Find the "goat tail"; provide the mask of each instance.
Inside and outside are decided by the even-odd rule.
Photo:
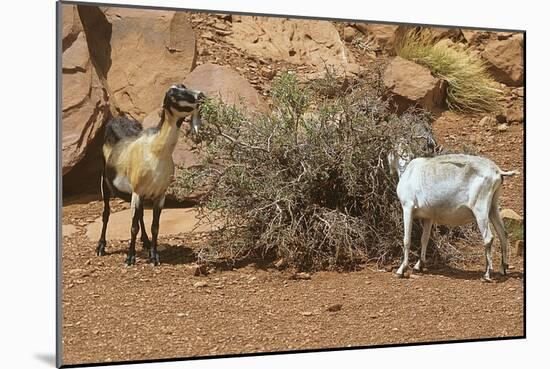
[[[515,174],[519,175],[519,171],[515,170],[511,170],[513,171],[501,171],[500,175],[503,177],[512,176],[517,175]]]
[[[504,178],[513,176],[517,174],[519,175],[519,171],[515,170],[507,171],[502,171],[501,169],[500,174],[502,183],[504,182]]]

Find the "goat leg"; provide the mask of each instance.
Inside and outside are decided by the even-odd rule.
[[[135,246],[138,230],[139,232],[139,221],[143,214],[143,205],[139,196],[133,192],[131,201],[132,213],[131,238],[129,246],[129,250],[125,263],[128,266],[134,265],[136,260],[135,255]]]
[[[110,190],[105,180],[104,174],[101,178],[101,190],[104,203],[104,208],[102,216],[102,228],[101,235],[96,248],[96,255],[101,256],[105,255],[106,239],[106,233],[107,225],[109,220],[110,212],[110,207],[109,200],[111,195]]]
[[[158,199],[153,202],[153,217],[152,224],[151,228],[152,238],[151,248],[149,252],[149,262],[156,266],[160,264],[160,259],[158,254],[157,249],[159,226],[160,215],[164,204],[164,196]]]

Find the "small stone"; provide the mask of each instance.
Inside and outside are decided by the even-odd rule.
[[[75,268],[77,269],[72,269],[67,272],[71,275],[76,274],[80,274],[86,271],[83,269]]]
[[[92,333],[95,335],[99,334],[100,330],[98,329],[94,329],[93,331],[92,329]]]
[[[286,262],[284,258],[279,259],[277,262],[276,261],[274,265],[277,269],[281,269],[285,267],[286,266]]]
[[[201,288],[206,287],[208,286],[208,282],[206,281],[199,281],[195,283],[192,285],[196,288]]]
[[[499,123],[505,123],[507,122],[507,118],[505,114],[504,113],[500,113],[496,115],[496,121]]]
[[[508,130],[508,125],[504,123],[503,124],[499,124],[497,128],[499,132],[503,132]]]
[[[223,22],[218,22],[218,21],[214,23],[213,27],[218,30],[225,30],[229,27]]]
[[[302,272],[300,272],[293,275],[293,279],[302,280],[309,280],[311,279],[311,275],[308,273]]]
[[[232,34],[233,32],[229,30],[216,30],[216,34],[220,35],[221,36],[227,36]]]
[[[212,32],[208,31],[206,32],[204,32],[202,36],[203,36],[204,39],[214,41],[214,34]]]
[[[392,331],[399,331],[399,329],[397,328],[393,328]]]
[[[516,255],[519,256],[523,256],[524,254],[524,241],[522,240],[517,240],[515,245],[516,251]],[[509,267],[510,269],[512,268],[510,267]]]
[[[351,42],[354,38],[357,32],[355,28],[350,26],[348,26],[344,28],[344,40],[347,42]]]
[[[192,271],[193,275],[198,277],[199,276],[205,276],[208,274],[208,270],[206,265],[195,265],[197,266],[193,266]]]
[[[188,316],[188,313],[177,313],[177,315],[176,313],[177,317],[184,317]]]
[[[301,312],[301,315],[306,316],[311,316],[314,314],[310,311],[304,311],[306,312]]]
[[[327,311],[332,312],[336,312],[341,310],[342,308],[342,304],[336,304],[329,306],[327,309]]]
[[[485,116],[479,121],[479,125],[484,126],[490,126],[495,125],[497,120],[494,118],[490,116]]]

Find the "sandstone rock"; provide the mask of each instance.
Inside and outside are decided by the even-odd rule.
[[[523,239],[523,217],[511,209],[503,209],[500,213],[502,219],[506,229],[508,236],[510,240],[514,240]]]
[[[495,79],[497,81],[510,86],[522,86],[524,78],[523,69],[524,62],[523,57],[523,37],[520,33],[510,38],[502,40],[497,40],[489,42],[481,55],[488,62],[488,70]]]
[[[99,77],[93,67],[88,50],[86,36],[82,31],[63,53],[62,58],[62,113],[61,117],[62,131],[62,173],[65,174],[84,158],[89,146],[103,126],[104,122],[111,116],[107,96]]]
[[[61,7],[62,43],[62,47],[63,51],[67,49],[77,37],[82,30],[82,25],[80,21],[76,5],[63,4]]]
[[[523,111],[523,109],[521,105],[512,105],[510,108],[506,109],[506,118],[508,122],[523,122],[524,118]]]
[[[221,66],[207,63],[197,67],[184,79],[183,83],[188,87],[201,90],[209,97],[215,98],[219,97],[226,104],[239,106],[244,109],[250,112],[266,112],[270,109],[265,101],[246,79],[233,69],[227,66]]]
[[[346,26],[343,31],[344,39],[347,42],[351,42],[354,38],[356,34],[356,29],[350,26]]]
[[[433,37],[433,42],[437,42],[444,39],[448,39],[454,42],[465,40],[464,36],[461,29],[459,28],[432,27],[429,27]]]
[[[395,33],[399,26],[378,24],[360,23],[356,23],[355,26],[359,31],[366,35],[371,37],[374,41],[376,47],[381,50],[389,50],[393,48],[395,39]]]
[[[105,76],[110,94],[119,109],[135,119],[142,119],[150,112],[161,104],[164,94],[170,85],[181,82],[186,75],[194,68],[196,56],[196,43],[194,33],[186,13],[160,10],[148,10],[111,7],[91,9],[96,7],[79,6],[79,11],[89,38],[94,37],[95,63],[100,69],[99,73]],[[100,37],[102,33],[107,36]]]
[[[314,66],[317,70],[323,70],[326,65],[345,69],[348,63],[353,62],[352,57],[347,51],[334,25],[330,21],[292,19],[269,17],[235,17],[232,28],[233,34],[226,39],[236,47],[257,57],[275,60],[283,60],[293,64]]]
[[[402,112],[412,105],[418,104],[428,110],[433,111],[442,106],[445,100],[445,85],[443,81],[433,77],[428,69],[413,62],[396,56],[387,67],[384,73],[383,78],[384,84],[390,93],[393,101],[397,106],[399,112]]]

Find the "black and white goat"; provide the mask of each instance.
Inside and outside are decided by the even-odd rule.
[[[505,229],[499,211],[499,194],[505,176],[515,175],[516,171],[503,171],[492,161],[484,157],[459,154],[442,155],[429,158],[418,158],[411,160],[409,155],[398,148],[395,153],[389,154],[390,167],[399,174],[397,193],[403,209],[404,233],[404,254],[402,263],[396,273],[401,278],[408,267],[412,225],[414,217],[422,220],[421,253],[420,258],[414,267],[414,271],[421,271],[426,262],[426,248],[429,240],[432,223],[453,226],[476,222],[483,238],[487,268],[483,278],[490,282],[492,267],[491,247],[494,238],[489,223],[492,223],[498,235],[501,246],[501,271],[505,275],[508,265],[508,242]]]
[[[199,91],[188,89],[182,83],[169,88],[165,95],[160,121],[157,127],[144,130],[140,122],[123,117],[115,118],[107,123],[103,148],[104,166],[101,182],[101,188],[104,204],[102,232],[96,250],[97,255],[104,255],[106,243],[105,236],[110,213],[109,200],[112,195],[127,198],[131,196],[132,219],[131,226],[131,237],[128,254],[125,262],[127,266],[135,264],[135,247],[136,237],[140,227],[143,245],[149,252],[149,261],[155,265],[160,263],[157,251],[157,242],[160,214],[165,202],[165,194],[174,171],[172,155],[179,136],[179,129],[185,117],[192,115],[191,123],[193,131],[197,132],[200,126],[199,105],[205,96]],[[151,229],[152,237],[151,243],[148,238],[143,220],[143,200],[153,200],[153,217]]]

